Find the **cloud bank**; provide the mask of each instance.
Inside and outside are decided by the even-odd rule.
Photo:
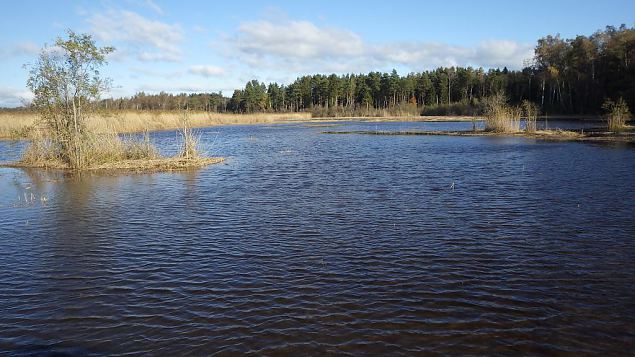
[[[38,54],[41,48],[36,44],[32,42],[21,42],[5,48],[0,48],[0,60],[2,60],[24,55],[32,56]]]
[[[189,73],[205,77],[216,77],[225,74],[225,70],[221,67],[210,65],[194,65],[189,67]]]
[[[403,42],[371,43],[366,41],[359,35],[349,30],[332,27],[318,26],[308,21],[299,21],[273,22],[261,20],[242,23],[234,35],[226,38],[224,43],[231,56],[235,56],[253,68],[268,69],[282,68],[300,72],[362,72],[397,66],[401,66],[416,71],[442,66],[507,67],[511,69],[521,68],[524,59],[532,57],[533,45],[507,40],[490,40],[481,42],[474,46],[462,46],[433,42]]]
[[[93,15],[87,20],[91,27],[90,31],[100,40],[109,43],[121,42],[127,45],[127,50],[131,50],[139,61],[161,61],[178,62],[182,60],[183,53],[180,46],[184,38],[184,32],[178,24],[169,24],[159,21],[149,19],[131,11],[110,9],[106,12]]]
[[[29,102],[33,99],[33,93],[27,90],[22,89],[20,90],[13,88],[0,88],[0,106],[9,107],[17,107]]]

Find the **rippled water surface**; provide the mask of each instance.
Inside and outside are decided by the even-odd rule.
[[[66,353],[70,354],[229,355],[350,355],[518,354],[630,355],[635,348],[635,148],[544,142],[521,138],[336,135],[320,134],[324,130],[357,130],[458,129],[471,127],[471,123],[352,123],[323,129],[302,124],[218,127],[201,130],[203,144],[211,153],[228,157],[226,163],[183,173],[69,176],[62,173],[0,169],[0,354],[20,355]],[[166,153],[175,151],[174,132],[155,133],[153,139]],[[24,145],[0,141],[0,161],[14,159]]]

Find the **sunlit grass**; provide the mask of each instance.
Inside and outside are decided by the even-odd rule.
[[[173,130],[181,127],[181,111],[102,111],[87,119],[87,127],[88,131],[101,134],[110,133],[132,133],[148,131]],[[190,126],[194,128],[218,125],[241,124],[253,124],[283,122],[289,120],[311,119],[311,113],[266,113],[240,114],[197,112],[190,112]],[[0,137],[7,138],[26,138],[30,132],[30,128],[37,122],[38,118],[37,114],[25,111],[0,112]]]

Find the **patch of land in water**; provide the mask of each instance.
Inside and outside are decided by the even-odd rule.
[[[473,137],[477,136],[520,137],[532,138],[545,140],[562,141],[618,142],[635,142],[635,127],[627,127],[621,133],[608,132],[602,129],[557,130],[540,130],[533,132],[526,132],[522,131],[509,133],[488,131],[484,130],[468,131],[424,131],[418,130],[396,131],[369,130],[347,131],[323,131],[324,134],[349,134],[372,135],[406,135],[439,136],[469,136]]]
[[[368,117],[353,116],[349,117],[320,117],[312,118],[308,121],[330,121],[335,122],[345,120],[352,120],[366,122],[390,122],[394,121],[415,122],[467,122],[483,120],[483,117],[463,116],[380,116],[374,117],[370,116]]]
[[[140,173],[179,171],[202,167],[223,162],[226,158],[218,157],[202,157],[194,158],[171,157],[165,158],[130,160],[124,160],[100,164],[76,170],[70,168],[64,163],[54,161],[50,161],[35,163],[24,163],[18,162],[12,163],[0,164],[0,167],[15,168],[30,168],[60,170],[85,171],[133,172]]]

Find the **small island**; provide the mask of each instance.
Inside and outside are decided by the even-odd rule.
[[[198,147],[199,139],[192,130],[187,110],[182,113],[179,131],[181,142],[180,152],[172,157],[161,156],[151,141],[147,130],[141,138],[140,135],[123,138],[117,133],[100,133],[93,130],[87,124],[88,120],[94,113],[101,93],[108,88],[110,81],[100,76],[100,69],[106,62],[106,56],[113,51],[114,47],[97,47],[91,35],[79,34],[69,30],[67,39],[58,38],[53,48],[46,46],[41,51],[37,61],[31,65],[27,85],[35,95],[31,105],[39,115],[38,120],[28,129],[30,144],[18,162],[1,165],[5,167],[24,168],[36,168],[81,171],[120,171],[143,172],[171,171],[202,167],[224,161],[221,157],[205,157],[200,155]]]
[[[374,130],[336,131],[323,131],[322,134],[351,134],[374,135],[411,135],[444,136],[503,136],[524,137],[542,140],[559,141],[606,142],[616,142],[635,143],[635,127],[625,124],[631,114],[625,101],[621,98],[616,102],[607,100],[603,106],[606,111],[606,127],[602,127],[572,130],[563,130],[559,129],[551,130],[545,129],[539,130],[537,123],[539,109],[537,105],[528,101],[523,101],[520,106],[513,106],[508,104],[508,100],[504,94],[500,93],[484,99],[482,110],[485,129],[477,129],[475,120],[472,130],[446,131],[442,130],[414,130],[396,131]]]

